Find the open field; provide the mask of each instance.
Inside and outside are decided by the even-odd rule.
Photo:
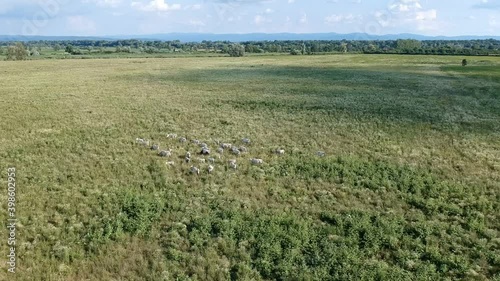
[[[467,57],[469,66],[461,67],[461,57],[366,55],[330,55],[326,56],[260,56],[237,58],[202,58],[0,61],[0,178],[6,187],[7,167],[17,168],[18,256],[17,280],[460,280],[500,280],[500,80],[500,57]],[[241,145],[241,138],[251,138],[248,152],[236,157],[225,151],[211,175],[206,172],[208,164],[183,162],[185,152],[199,152],[197,145],[167,138],[167,133],[207,142],[215,156],[216,140]],[[155,152],[134,143],[139,136],[174,151],[171,158],[160,158]],[[7,193],[2,187],[0,220],[6,223]],[[7,253],[7,231],[1,231],[0,253]],[[6,263],[1,262],[0,280],[7,280]],[[249,158],[263,158],[264,164],[252,167]],[[238,170],[228,168],[228,159],[237,159]],[[189,173],[191,164],[201,168],[200,176]],[[272,154],[276,148],[284,148],[285,155]],[[317,151],[325,151],[326,157],[317,157]],[[174,166],[165,165],[165,161],[176,161]]]

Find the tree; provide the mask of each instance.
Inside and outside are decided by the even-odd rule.
[[[347,53],[348,48],[347,47],[347,43],[343,42],[344,43],[341,43],[339,50],[340,52]]]
[[[467,61],[468,60],[464,59],[462,61],[462,66],[466,66],[467,65]]]
[[[74,49],[72,45],[67,45],[65,49],[65,52],[72,54],[74,51]]]
[[[16,43],[16,45],[10,46],[9,47],[7,51],[7,60],[26,60],[28,56],[28,52],[25,47],[24,44],[19,42],[20,43]]]
[[[417,40],[409,39],[398,39],[396,43],[398,51],[404,53],[411,53],[411,51],[415,50],[421,47],[421,42]]]
[[[234,44],[230,46],[228,50],[228,54],[232,57],[243,57],[245,54],[245,49],[242,45],[238,44]]]
[[[154,47],[147,47],[145,50],[146,53],[151,54],[156,53],[159,51]]]

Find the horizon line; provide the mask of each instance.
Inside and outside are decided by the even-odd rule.
[[[185,36],[210,36],[214,37],[219,36],[271,36],[275,35],[278,36],[283,35],[294,36],[320,36],[335,35],[337,38],[282,38],[234,38],[240,41],[268,41],[273,40],[277,41],[288,40],[324,41],[333,40],[353,40],[357,41],[380,40],[389,40],[410,39],[422,41],[435,39],[438,40],[475,40],[485,40],[489,39],[496,40],[500,40],[500,35],[425,35],[413,33],[376,34],[358,32],[346,33],[328,32],[306,33],[284,32],[268,33],[264,32],[244,33],[211,33],[189,32],[168,32],[166,33],[136,34],[93,35],[16,35],[0,34],[0,41],[12,41],[10,40],[1,40],[1,38],[14,37],[11,39],[20,38],[18,39],[27,38],[25,41],[35,41],[29,38],[43,38],[47,37],[64,38],[90,38],[110,40],[152,40],[169,41],[173,40],[186,41],[186,37],[177,39],[173,38],[155,38],[155,36],[170,36],[174,35]],[[225,38],[218,39],[216,38],[189,38],[189,40],[198,41],[232,41],[231,39]],[[369,38],[338,38],[342,36],[352,36],[361,37],[365,36]],[[384,37],[394,37],[392,38],[382,38]]]

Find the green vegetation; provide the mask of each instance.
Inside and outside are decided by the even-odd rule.
[[[345,54],[322,56],[265,56],[146,59],[0,61],[2,76],[0,122],[0,169],[16,166],[18,181],[18,280],[431,280],[499,280],[500,271],[500,59],[496,57],[467,57],[468,67],[462,67],[461,58],[438,56],[366,55]],[[195,153],[197,146],[167,138],[168,133],[204,141],[214,148],[215,139],[239,145],[244,137],[252,139],[248,154],[238,157],[238,170],[230,170],[225,162],[235,156],[224,155],[211,174],[192,175],[182,157],[188,150]],[[140,136],[173,150],[174,156],[165,159],[134,141]],[[247,159],[254,157],[262,158],[265,164],[253,167]],[[2,208],[6,209],[7,193],[0,193]],[[286,149],[283,156],[271,152],[278,148]],[[1,271],[0,280],[10,280],[5,270]],[[0,243],[0,252],[7,253],[7,243]],[[315,155],[320,150],[326,153],[325,158]],[[166,160],[177,162],[174,166],[165,165]],[[0,212],[0,220],[6,221],[5,212]],[[6,173],[1,173],[2,182],[6,182]]]
[[[245,55],[245,47],[239,44],[232,44],[228,49],[227,53],[232,57],[241,57]]]
[[[36,49],[37,55],[30,58],[112,58],[162,57],[183,56],[223,56],[242,57],[245,53],[254,55],[263,54],[271,54],[314,55],[343,53],[390,54],[449,55],[480,56],[500,55],[500,40],[428,40],[422,41],[406,39],[398,40],[351,40],[333,41],[329,40],[313,41],[251,41],[238,44],[226,41],[181,42],[177,40],[173,41],[109,40],[44,41],[31,41],[26,43],[30,50]],[[0,42],[0,56],[4,49],[13,44],[12,42]]]
[[[8,47],[7,50],[6,60],[26,60],[29,54],[24,45],[25,44],[19,43],[15,43],[17,44]]]

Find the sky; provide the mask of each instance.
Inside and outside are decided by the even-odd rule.
[[[414,33],[424,35],[443,35],[447,36],[470,35],[485,35],[500,36],[500,0],[306,0],[117,0],[0,0],[0,35],[96,36],[153,34],[177,32],[186,33],[279,33],[283,32],[298,33],[322,33],[326,32],[347,33],[360,32],[379,35],[384,34]]]

